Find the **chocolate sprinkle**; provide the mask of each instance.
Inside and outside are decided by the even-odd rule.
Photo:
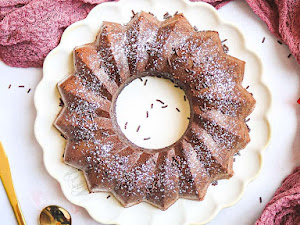
[[[8,89],[12,88],[11,87],[11,84],[9,84]]]
[[[162,104],[166,104],[164,102],[158,99],[156,99],[156,101],[161,103]]]
[[[62,107],[64,106],[64,103],[61,97],[60,100],[59,106]]]
[[[218,185],[218,181],[216,180],[212,182],[213,187],[214,186]]]
[[[139,125],[137,128],[136,132],[139,132],[141,126]]]
[[[112,196],[110,195],[108,195],[107,198],[108,199]]]
[[[179,108],[176,108],[177,111],[180,112]]]
[[[175,89],[176,88],[180,87],[178,85],[174,85]]]
[[[160,108],[165,108],[169,106],[167,105],[165,105]]]
[[[174,15],[177,15],[178,13],[178,11],[176,11]]]
[[[290,53],[287,58],[290,58],[292,54]]]
[[[184,101],[186,101],[186,96],[184,94]]]
[[[262,42],[263,44],[265,41],[265,37],[263,37]]]
[[[136,14],[134,11],[135,10],[131,10],[131,11],[134,17]]]
[[[151,105],[151,109],[153,109],[153,102]]]
[[[167,11],[163,16],[164,19],[167,19],[171,17],[171,16]]]
[[[278,40],[277,42],[281,45],[282,45],[282,42]]]
[[[30,87],[27,92],[28,93],[30,93],[31,89]]]
[[[26,86],[22,85],[17,86],[20,88],[24,88]]]
[[[146,118],[150,117],[149,116],[149,114],[147,110],[146,112]]]
[[[240,152],[237,152],[233,155],[236,156],[240,156],[241,155]]]
[[[149,140],[151,138],[149,137],[145,138],[143,139],[145,140]]]
[[[140,77],[139,76],[140,81],[142,81],[144,80]]]
[[[67,138],[62,134],[61,133],[61,138],[62,136],[65,140]]]
[[[206,109],[206,103],[204,106],[200,105],[199,107],[201,111],[205,111]]]
[[[224,40],[220,42],[223,43],[227,41],[227,39],[224,39]]]
[[[229,47],[227,45],[223,44],[222,48],[223,46],[223,51],[227,54],[229,51]]]
[[[128,122],[126,122],[124,128],[125,129],[127,129]]]
[[[146,79],[144,83],[144,86],[146,86],[148,80]]]
[[[249,133],[251,131],[250,127],[246,124],[248,131]]]
[[[250,120],[250,118],[249,118],[245,120],[245,122],[249,122]]]
[[[245,88],[248,89],[250,86],[249,85]]]
[[[188,120],[190,120],[190,117],[187,117]]]
[[[262,197],[259,197],[259,202],[262,203]]]

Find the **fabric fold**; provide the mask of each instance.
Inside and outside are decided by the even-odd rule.
[[[300,166],[294,170],[292,174],[287,177],[283,182],[281,187],[277,189],[277,190],[274,196],[271,200],[266,206],[260,218],[256,221],[255,225],[282,225],[280,224],[289,225],[293,225],[300,224]]]

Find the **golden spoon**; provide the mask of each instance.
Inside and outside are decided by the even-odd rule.
[[[1,142],[0,143],[0,177],[2,181],[3,185],[5,189],[11,205],[19,225],[26,225],[26,223],[19,204],[14,188],[11,174],[8,159]]]
[[[53,205],[49,206],[48,206],[43,209],[40,215],[40,225],[71,225],[71,217],[68,211],[63,208],[59,206]]]

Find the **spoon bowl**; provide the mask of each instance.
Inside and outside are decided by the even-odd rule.
[[[45,207],[42,211],[40,215],[40,225],[71,225],[71,217],[68,211],[63,208],[59,206],[54,205],[50,205],[50,206]]]

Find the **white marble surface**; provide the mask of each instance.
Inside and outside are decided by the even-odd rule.
[[[262,21],[253,13],[248,5],[243,0],[237,0],[219,10],[222,17],[238,26],[244,34],[247,42],[260,56],[264,65],[264,76],[273,95],[273,101],[271,119],[273,136],[269,148],[265,151],[263,168],[258,178],[248,186],[242,199],[235,205],[221,211],[218,215],[209,225],[232,225],[239,224],[248,225],[253,224],[260,214],[268,200],[272,197],[276,189],[284,178],[300,163],[300,106],[296,103],[300,95],[300,67],[293,57],[287,58],[290,52],[286,46],[277,43],[277,39],[272,36]],[[36,113],[33,103],[34,90],[42,76],[42,70],[34,68],[22,69],[9,67],[0,62],[0,137],[9,158],[15,186],[23,212],[28,224],[38,224],[38,218],[41,209],[50,204],[55,204],[63,206],[72,214],[73,224],[84,224],[95,225],[100,223],[94,222],[85,210],[68,202],[62,193],[58,183],[45,170],[42,159],[42,151],[35,139],[33,132],[33,126]],[[1,224],[17,224],[2,185],[0,185],[0,208]],[[265,42],[261,44],[262,38],[266,37]],[[31,92],[27,94],[28,88],[32,88]],[[19,88],[18,85],[24,85],[24,88]],[[10,83],[12,88],[7,89]],[[263,202],[259,203],[260,196]]]

